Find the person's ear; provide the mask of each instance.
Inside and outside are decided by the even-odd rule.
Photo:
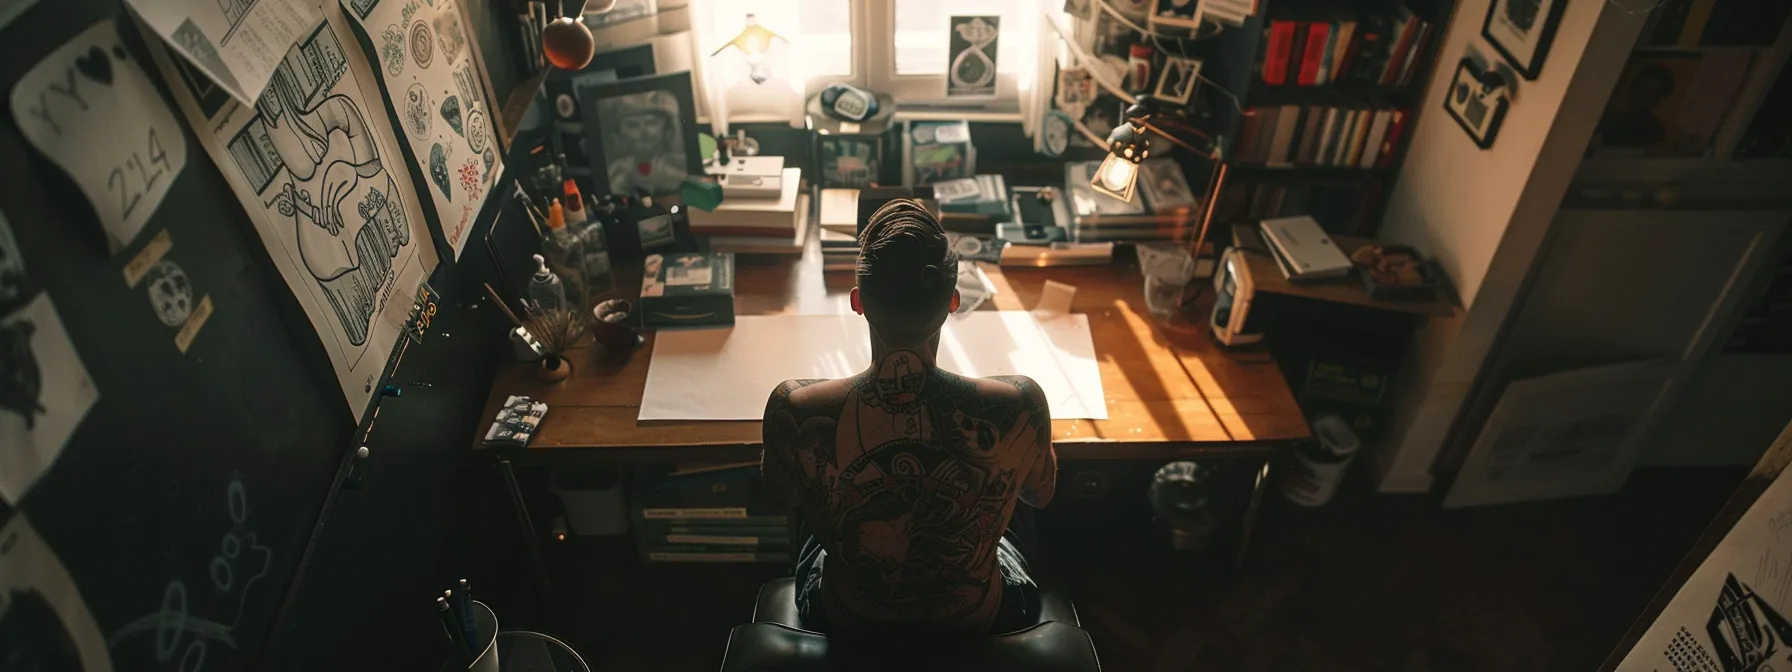
[[[958,311],[961,301],[960,293],[955,289],[954,289],[951,296],[948,313],[955,313]]]
[[[864,313],[859,288],[855,286],[850,292],[850,306],[855,313],[862,316]]]

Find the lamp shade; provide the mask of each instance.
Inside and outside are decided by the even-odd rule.
[[[1131,122],[1123,122],[1115,127],[1108,137],[1108,148],[1111,154],[1135,163],[1142,161],[1149,156],[1149,140],[1145,133],[1137,126]]]
[[[1131,201],[1135,190],[1138,173],[1138,164],[1111,152],[1100,166],[1091,181],[1091,186],[1097,191],[1125,201]]]

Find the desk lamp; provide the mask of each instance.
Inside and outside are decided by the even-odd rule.
[[[1140,163],[1150,156],[1150,135],[1155,134],[1174,145],[1207,158],[1214,166],[1203,200],[1200,228],[1192,249],[1196,257],[1200,256],[1214,208],[1215,197],[1223,183],[1226,167],[1221,160],[1221,148],[1216,140],[1184,119],[1161,111],[1161,101],[1149,95],[1142,95],[1122,113],[1125,118],[1108,136],[1109,153],[1091,179],[1091,186],[1097,191],[1128,202],[1133,198],[1137,183]],[[1198,138],[1205,150],[1180,136]]]
[[[767,55],[775,42],[788,42],[785,38],[760,25],[755,15],[750,13],[745,16],[745,26],[739,34],[712,53],[712,57],[716,56],[731,47],[737,49],[743,56],[750,69],[749,76],[755,84],[762,84],[770,78],[771,74],[767,59]]]

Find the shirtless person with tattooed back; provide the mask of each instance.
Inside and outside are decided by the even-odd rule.
[[[801,516],[812,536],[803,546],[796,569],[797,602],[804,627],[827,632],[917,630],[973,634],[1008,631],[1029,624],[1037,605],[1036,590],[1008,528],[1017,500],[1039,508],[1051,501],[1057,480],[1047,401],[1037,383],[1023,376],[968,379],[936,367],[941,326],[958,305],[956,265],[940,223],[914,200],[896,199],[876,211],[862,231],[852,307],[868,321],[873,362],[865,372],[842,380],[789,380],[772,391],[764,416],[763,476],[771,489]]]

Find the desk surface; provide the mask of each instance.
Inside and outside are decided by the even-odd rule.
[[[1258,292],[1267,292],[1434,317],[1450,317],[1456,313],[1456,307],[1439,292],[1439,296],[1424,300],[1373,300],[1355,273],[1345,278],[1295,283],[1289,280],[1282,274],[1274,259],[1265,253],[1249,252],[1242,255],[1248,264]],[[1368,239],[1350,236],[1334,235],[1330,236],[1344,254],[1349,255],[1359,247],[1375,242]]]
[[[1277,366],[1262,352],[1239,356],[1221,352],[1199,325],[1158,326],[1143,305],[1142,281],[1136,266],[1130,264],[1042,269],[983,267],[999,294],[981,309],[1031,309],[1047,278],[1079,287],[1071,311],[1088,314],[1109,413],[1108,420],[1053,420],[1052,427],[1060,456],[1070,459],[1167,459],[1186,456],[1261,456],[1289,441],[1310,437],[1308,426]],[[476,448],[499,405],[509,395],[525,395],[547,403],[551,407],[530,447],[512,452],[520,459],[555,459],[575,448],[587,458],[622,461],[756,459],[762,434],[759,422],[637,422],[654,339],[650,333],[644,346],[624,361],[609,359],[601,348],[589,345],[568,354],[576,372],[558,385],[538,382],[532,364],[510,364],[499,369],[475,441]],[[819,252],[812,246],[804,257],[773,260],[742,258],[737,267],[736,314],[839,313],[847,311],[852,274],[821,272]],[[621,276],[618,287],[637,287],[638,280]],[[771,390],[752,390],[743,394],[767,395]]]

